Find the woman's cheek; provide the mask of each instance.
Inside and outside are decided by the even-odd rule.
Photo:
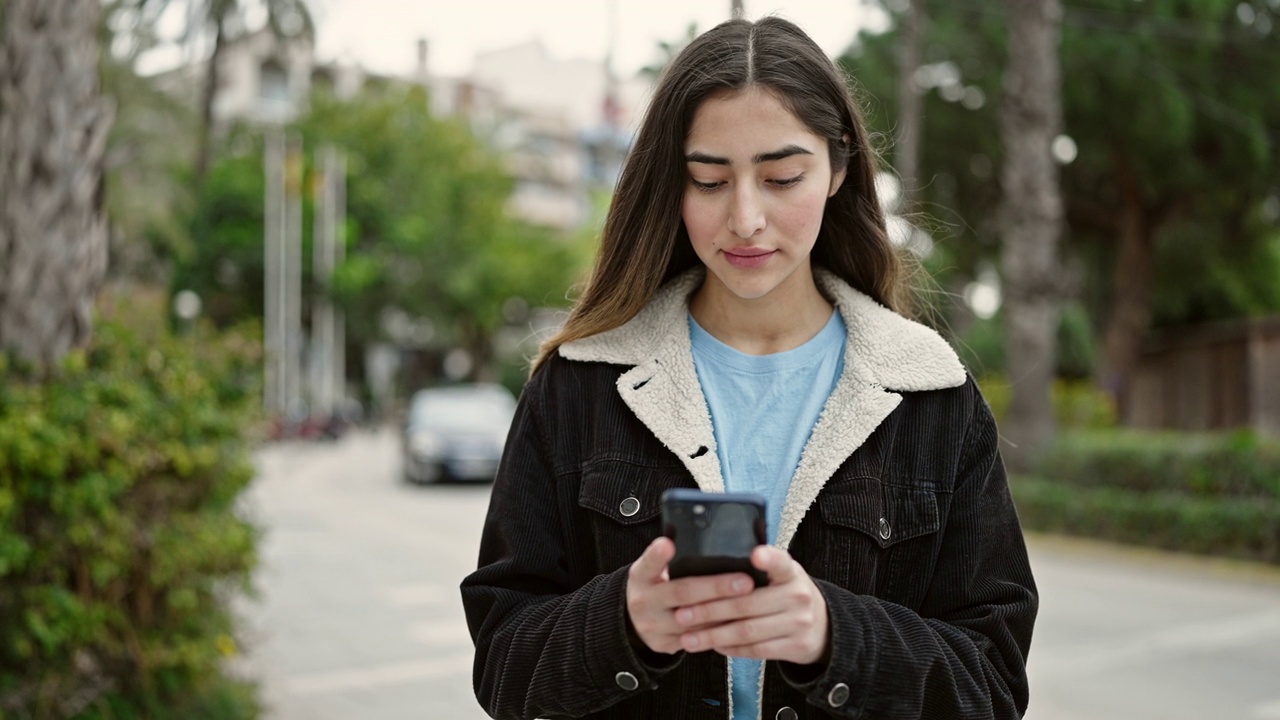
[[[705,198],[686,196],[682,211],[682,216],[691,241],[697,246],[702,247],[713,248],[717,234],[715,212],[711,203]]]
[[[780,216],[790,230],[789,234],[797,238],[802,237],[807,238],[811,236],[815,237],[820,227],[826,199],[825,194],[818,194],[805,198]]]

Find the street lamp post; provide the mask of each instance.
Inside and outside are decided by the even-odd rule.
[[[333,417],[342,399],[343,364],[341,319],[332,301],[332,277],[340,257],[339,229],[342,216],[341,197],[345,166],[336,148],[328,144],[319,150],[317,163],[320,167],[314,187],[315,211],[313,269],[316,288],[312,318],[311,380],[312,384],[312,417],[326,422]]]
[[[266,132],[264,154],[265,198],[264,223],[264,412],[269,417],[275,417],[284,412],[286,404],[286,368],[284,295],[286,215],[285,209],[286,145],[283,130],[272,128]]]

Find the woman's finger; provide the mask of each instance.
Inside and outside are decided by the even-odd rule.
[[[767,574],[769,585],[778,585],[793,581],[799,577],[807,575],[801,566],[783,549],[769,545],[759,545],[752,551],[751,560],[753,566]]]
[[[674,557],[675,549],[673,541],[664,536],[656,538],[632,564],[629,573],[629,581],[636,582],[655,583],[663,579],[663,575],[670,561]]]

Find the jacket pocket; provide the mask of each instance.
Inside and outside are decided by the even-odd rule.
[[[936,536],[940,528],[940,517],[936,493],[926,486],[898,484],[871,477],[858,477],[833,482],[819,495],[818,502],[825,536],[817,540],[825,550],[821,567],[830,580],[855,592],[872,594],[906,604],[910,598],[922,594],[932,570]]]
[[[608,573],[634,561],[661,532],[661,495],[668,488],[689,486],[678,470],[671,468],[653,468],[615,460],[603,460],[587,463],[583,469],[577,504],[587,512],[594,543],[598,573]]]

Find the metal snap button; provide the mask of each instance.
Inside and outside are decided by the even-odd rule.
[[[891,533],[891,528],[888,522],[884,517],[879,520],[879,535],[882,540],[889,540]]]
[[[634,516],[639,510],[640,504],[637,498],[633,497],[628,497],[621,502],[619,508],[620,513],[626,517]]]
[[[798,714],[792,707],[783,707],[775,714],[775,720],[798,720]]]
[[[846,703],[850,696],[850,689],[848,685],[844,683],[837,683],[830,691],[827,698],[829,704],[833,707],[840,707]]]
[[[636,690],[639,686],[637,678],[632,674],[623,670],[615,675],[615,681],[619,687],[630,692]]]

